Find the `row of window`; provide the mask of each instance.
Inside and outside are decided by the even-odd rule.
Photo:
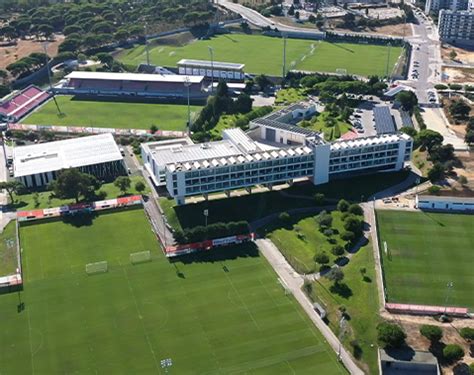
[[[335,172],[361,168],[363,167],[374,166],[393,163],[397,161],[397,157],[392,157],[390,158],[382,159],[378,159],[365,161],[338,165],[330,166],[329,171],[331,173]]]
[[[189,186],[186,187],[185,194],[187,195],[211,192],[218,190],[233,189],[260,184],[265,184],[279,182],[312,175],[312,169],[298,171],[273,175],[260,176],[248,178],[244,178],[219,182],[214,182],[203,185]],[[175,190],[175,195],[177,194],[177,190]]]
[[[382,144],[384,145],[366,147],[353,149],[338,151],[332,151],[331,153],[331,157],[346,156],[361,154],[374,152],[379,151],[383,151],[387,150],[398,149],[399,145],[398,143],[395,143],[391,144]]]
[[[363,160],[370,160],[378,158],[383,158],[389,156],[393,156],[398,155],[398,150],[394,150],[396,151],[380,152],[372,154],[367,154],[348,157],[334,158],[330,160],[330,165],[356,161]]]

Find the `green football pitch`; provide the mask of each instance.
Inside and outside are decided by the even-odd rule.
[[[153,45],[150,49],[150,59],[153,64],[174,67],[178,61],[184,58],[210,60],[208,46],[213,48],[215,61],[242,63],[246,64],[245,71],[249,73],[276,75],[281,75],[283,67],[283,44],[282,39],[258,35],[231,34],[214,37],[210,40],[196,40],[183,46],[164,44]],[[375,45],[343,43],[335,43],[298,39],[287,39],[287,69],[310,71],[330,72],[335,73],[337,69],[346,69],[348,74],[369,75],[385,75],[387,67],[387,58],[389,61],[389,70],[391,71],[396,63],[402,51],[401,47],[391,47],[389,52],[388,47]],[[126,64],[137,65],[147,60],[144,46],[139,46],[132,49],[125,50],[117,55],[117,59]]]
[[[48,374],[81,373],[128,374],[165,373],[161,366],[161,360],[171,359],[172,363],[169,373],[182,374],[257,374],[300,373],[337,374],[346,373],[337,360],[336,356],[293,298],[284,294],[275,274],[265,259],[259,256],[253,244],[237,247],[230,247],[170,263],[162,254],[142,210],[130,210],[100,215],[90,220],[78,219],[67,222],[56,221],[34,224],[20,228],[26,284],[20,297],[25,310],[18,312],[19,297],[16,293],[0,295],[0,314],[2,318],[0,362],[1,372],[7,374]],[[86,263],[108,261],[109,272],[88,276],[85,272]],[[152,262],[130,265],[129,253],[147,250],[153,253]]]
[[[149,129],[153,124],[162,130],[185,130],[187,119],[187,105],[125,102],[81,100],[71,96],[56,96],[59,106],[63,115],[58,115],[54,101],[49,101],[21,122],[27,124],[65,126],[136,129]],[[193,118],[199,110],[200,106],[191,106],[191,114]]]
[[[447,293],[447,284],[453,281],[453,287],[449,295],[448,305],[455,306],[474,308],[474,215],[451,214],[445,213],[410,212],[379,210],[377,214],[377,218],[383,265],[389,302],[424,304],[444,306]],[[388,250],[386,255],[383,247],[386,240]]]

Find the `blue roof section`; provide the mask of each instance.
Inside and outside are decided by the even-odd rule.
[[[388,106],[378,106],[374,107],[373,111],[375,126],[377,134],[388,134],[396,132],[396,127],[392,116],[390,110]]]

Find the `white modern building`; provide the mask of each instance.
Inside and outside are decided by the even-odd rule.
[[[460,11],[446,10],[442,10],[439,12],[438,25],[438,29],[441,41],[459,45],[470,46],[474,45],[474,11],[470,11],[464,10]]]
[[[474,211],[474,198],[462,197],[440,196],[417,195],[415,199],[415,207],[422,210],[431,210],[454,211]]]
[[[443,9],[455,11],[468,9],[469,4],[469,0],[427,0],[425,4],[425,13],[428,14],[437,13]]]
[[[208,77],[221,78],[227,80],[243,80],[245,77],[244,69],[246,64],[224,62],[203,60],[183,59],[177,63],[179,75],[203,76]]]
[[[159,141],[151,145],[142,144],[142,156],[145,167],[153,177],[157,185],[165,186],[171,196],[175,198],[178,204],[183,204],[187,196],[202,195],[222,191],[228,193],[232,190],[244,188],[250,192],[253,186],[262,185],[270,188],[275,184],[290,183],[297,179],[307,178],[316,185],[327,183],[330,179],[365,173],[400,170],[410,158],[412,150],[412,140],[407,134],[391,134],[330,143],[324,141],[319,133],[282,121],[302,117],[301,113],[312,111],[311,107],[292,106],[293,111],[288,108],[251,122],[249,132],[245,133],[240,129],[228,129],[223,131],[223,140],[201,144],[181,144],[174,146],[165,145],[162,148]]]
[[[58,171],[69,168],[76,168],[85,173],[91,174],[100,179],[112,178],[125,172],[123,158],[112,134],[107,133],[52,142],[16,147],[13,151],[13,157],[14,177],[28,188],[35,188],[45,186],[55,179]]]

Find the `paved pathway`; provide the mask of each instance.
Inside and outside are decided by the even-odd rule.
[[[315,311],[311,302],[301,289],[304,282],[303,277],[295,272],[282,255],[276,246],[269,239],[258,239],[256,242],[261,252],[272,266],[280,278],[287,286],[298,302],[305,311],[311,320],[323,335],[326,340],[336,353],[340,353],[340,360],[352,375],[362,375],[363,373],[356,364],[349,353],[343,347],[336,336]]]

